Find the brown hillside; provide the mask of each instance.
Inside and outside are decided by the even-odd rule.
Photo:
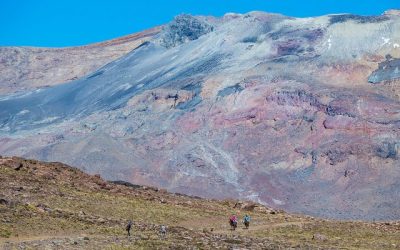
[[[5,249],[138,249],[213,249],[217,248],[272,249],[287,248],[306,249],[400,249],[400,223],[396,222],[375,223],[331,221],[289,214],[267,208],[261,205],[247,202],[210,200],[169,193],[164,190],[125,183],[117,184],[105,181],[98,175],[88,175],[79,170],[60,163],[46,163],[14,157],[0,159],[0,244]],[[236,231],[230,231],[226,220],[231,213],[237,213],[241,219],[246,212],[252,216],[252,222],[249,230],[243,229],[241,223]],[[134,220],[132,237],[126,237],[124,229],[128,219]],[[168,233],[165,239],[157,233],[161,224],[168,225]]]

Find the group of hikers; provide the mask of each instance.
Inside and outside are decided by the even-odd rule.
[[[234,214],[232,214],[229,218],[229,224],[231,228],[231,230],[236,230],[238,223],[238,217]],[[245,227],[245,229],[248,229],[250,224],[251,217],[250,216],[246,214],[243,218],[243,221],[242,221]],[[165,225],[161,225],[160,227],[160,231],[159,232],[161,237],[165,237],[167,233],[167,228]],[[128,236],[131,236],[131,231],[133,223],[130,219],[127,224],[126,229]]]
[[[238,219],[236,215],[232,214],[229,219],[229,223],[231,227],[232,230],[236,230],[238,222]],[[243,219],[243,221],[242,221],[245,226],[246,229],[248,229],[250,224],[250,220],[251,220],[250,216],[246,214]]]

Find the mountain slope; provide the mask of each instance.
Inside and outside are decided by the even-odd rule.
[[[0,94],[5,94],[25,90],[30,90],[39,88],[52,86],[69,81],[73,81],[126,54],[158,33],[160,29],[158,27],[149,30],[104,42],[93,44],[86,46],[62,48],[46,48],[24,47],[0,47]]]
[[[31,249],[150,249],[213,249],[217,248],[276,249],[282,248],[311,249],[330,248],[363,249],[399,249],[400,222],[373,223],[332,221],[288,214],[267,208],[259,204],[229,200],[222,201],[208,200],[168,193],[164,190],[125,183],[119,184],[108,182],[97,176],[90,176],[78,170],[59,163],[47,163],[13,157],[0,159],[0,246],[6,249],[24,248]],[[250,214],[252,218],[250,229],[245,231],[240,224],[235,233],[229,230],[227,219],[231,213],[237,213],[241,219],[245,214]],[[124,229],[128,219],[134,220],[132,236],[128,238]],[[161,224],[168,225],[168,235],[163,239],[157,234]]]
[[[125,56],[84,77],[70,83],[36,91],[0,96],[0,153],[68,163],[92,173],[99,173],[111,180],[119,179],[199,196],[217,198],[235,197],[257,201],[277,208],[319,216],[347,219],[383,220],[400,218],[400,201],[396,198],[400,189],[400,162],[399,158],[400,120],[399,82],[396,65],[400,57],[400,16],[395,10],[379,16],[366,17],[347,14],[325,16],[313,18],[293,18],[275,14],[252,12],[244,15],[228,14],[221,18],[180,16],[164,27],[163,31]]]

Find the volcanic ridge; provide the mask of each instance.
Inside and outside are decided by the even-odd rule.
[[[46,51],[33,48],[0,48],[0,87],[4,94],[0,96],[0,154],[67,163],[93,174],[99,174],[109,180],[119,180],[207,198],[231,198],[249,200],[277,209],[327,218],[374,220],[400,220],[400,62],[400,11],[392,10],[377,16],[364,16],[340,14],[309,18],[296,18],[261,12],[242,14],[227,14],[220,18],[202,16],[180,15],[164,26],[132,35],[131,52],[105,53],[106,48],[117,48],[121,43],[102,44],[97,54],[97,46],[79,48],[88,56],[83,60],[65,56],[76,48]],[[56,79],[52,77],[57,70],[63,71]],[[23,57],[13,55],[19,51],[23,51]],[[31,77],[40,71],[45,75]],[[96,59],[103,56],[109,59],[102,61]],[[72,73],[64,72],[69,67]],[[59,56],[61,62],[53,60]]]

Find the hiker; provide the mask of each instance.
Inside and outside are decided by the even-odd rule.
[[[126,230],[128,234],[128,236],[131,236],[130,232],[132,227],[132,223],[133,224],[131,220],[129,220],[127,226],[126,225]]]
[[[167,227],[165,225],[161,225],[160,230],[160,234],[163,239],[166,235],[167,233]]]
[[[237,219],[236,215],[232,214],[230,218],[229,219],[229,223],[231,227],[231,230],[235,230],[237,226]]]
[[[251,220],[250,216],[246,214],[244,217],[243,222],[247,230],[249,228],[250,220]]]

